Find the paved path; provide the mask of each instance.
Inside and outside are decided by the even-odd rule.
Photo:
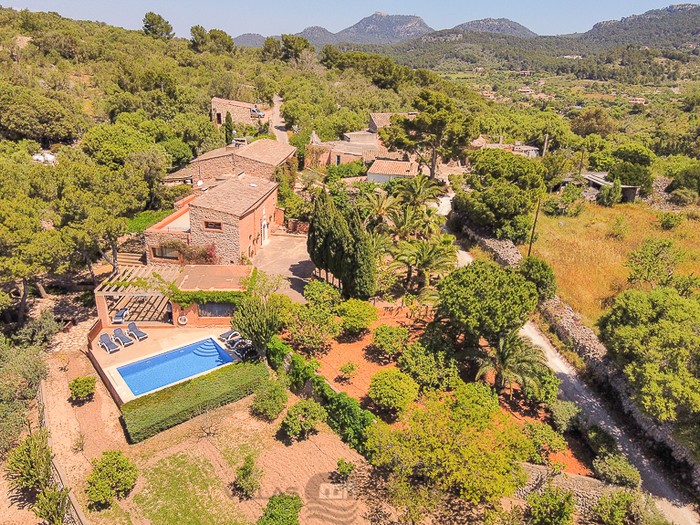
[[[276,140],[288,144],[289,140],[284,120],[281,115],[281,107],[283,100],[278,94],[275,94],[273,98],[273,105],[270,110],[271,114],[271,121],[270,119],[271,131],[275,134]]]
[[[691,500],[674,485],[665,472],[658,468],[647,456],[643,448],[620,426],[596,393],[581,380],[571,365],[559,354],[546,335],[542,333],[534,323],[528,321],[521,331],[521,334],[543,349],[549,366],[561,380],[560,391],[563,398],[577,403],[581,408],[584,415],[591,421],[599,425],[615,438],[621,450],[629,460],[640,472],[642,479],[642,488],[653,496],[658,508],[668,520],[677,525],[700,525],[700,517],[694,509]],[[458,249],[458,266],[464,266],[475,260],[468,251]]]

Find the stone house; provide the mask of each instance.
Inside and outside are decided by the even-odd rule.
[[[367,181],[378,183],[386,183],[395,178],[405,178],[418,176],[418,164],[410,161],[401,161],[380,159],[375,161],[368,170],[367,175]]]
[[[278,168],[295,161],[296,147],[269,139],[261,139],[243,146],[231,145],[207,152],[192,160],[188,166],[166,177],[166,182],[173,181],[185,181],[192,184],[197,188],[203,189],[212,184],[223,175],[244,173],[248,175],[274,181],[275,172]]]
[[[213,97],[211,103],[210,115],[213,123],[218,127],[225,123],[226,113],[230,113],[234,123],[238,123],[246,125],[256,125],[268,122],[270,118],[266,112],[265,117],[261,118],[251,110],[258,109],[258,105],[244,102]]]
[[[238,265],[246,257],[251,259],[267,241],[270,234],[281,220],[281,210],[277,211],[277,183],[244,174],[240,174],[231,177],[201,193],[188,197],[179,203],[177,211],[145,231],[148,263],[184,263],[178,244],[196,247],[213,246],[217,264]]]
[[[368,130],[374,133],[378,133],[379,130],[389,126],[391,123],[391,118],[395,115],[400,115],[405,116],[411,119],[415,118],[418,112],[398,113],[385,113],[371,113],[370,116],[369,126]]]

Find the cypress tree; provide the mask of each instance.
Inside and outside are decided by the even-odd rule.
[[[331,227],[330,206],[330,200],[328,195],[324,190],[317,194],[315,200],[313,213],[311,217],[307,239],[307,250],[312,261],[318,269],[327,271],[329,270],[328,251],[327,243]]]
[[[343,284],[343,292],[346,297],[366,300],[373,296],[376,290],[376,258],[371,245],[368,233],[364,230],[357,210],[353,209],[350,213],[348,220],[349,238],[352,242],[351,249],[347,251],[342,280]]]
[[[227,112],[225,118],[224,128],[225,134],[225,140],[227,146],[232,143],[233,137],[233,133],[234,127],[232,117],[230,113],[231,112]]]
[[[346,219],[329,197],[330,223],[331,225],[327,239],[327,244],[328,268],[334,276],[342,282],[344,281],[344,274],[346,271],[346,260],[348,252],[352,249],[353,242],[350,233]]]

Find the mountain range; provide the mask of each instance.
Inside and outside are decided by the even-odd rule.
[[[318,49],[327,44],[391,45],[410,41],[425,42],[484,40],[478,35],[497,35],[522,39],[545,39],[557,41],[562,40],[566,48],[568,39],[604,47],[618,45],[637,44],[658,47],[672,47],[676,48],[700,45],[700,6],[693,4],[680,4],[613,21],[606,21],[598,23],[586,33],[553,37],[540,37],[534,32],[519,23],[503,18],[489,18],[466,22],[449,29],[437,31],[428,26],[421,17],[409,15],[393,15],[377,12],[336,33],[319,26],[308,27],[298,34],[304,37]],[[247,33],[234,38],[236,45],[248,47],[261,47],[265,39],[264,35]],[[568,42],[575,48],[574,42]]]

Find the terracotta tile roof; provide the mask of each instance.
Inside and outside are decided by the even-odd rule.
[[[296,152],[296,147],[270,139],[261,139],[250,144],[234,150],[235,155],[260,162],[266,164],[277,166],[281,164],[289,158]]]
[[[397,176],[415,176],[418,172],[417,166],[415,163],[406,161],[384,160],[376,160],[368,170],[368,174],[390,175]]]
[[[200,155],[192,160],[191,162],[194,163],[202,161],[227,155],[232,155],[237,151],[234,147],[230,146],[226,146],[209,151]]]
[[[213,97],[211,100],[212,105],[217,103],[240,107],[248,109],[252,108],[255,104],[245,102],[227,99],[217,97]]]
[[[270,194],[277,189],[278,184],[264,179],[245,175],[240,175],[215,186],[195,199],[189,206],[214,210],[240,217],[244,216],[253,209]]]
[[[188,292],[201,291],[243,291],[242,279],[249,277],[252,271],[253,266],[235,265],[186,265],[175,279],[174,284],[179,290]]]

